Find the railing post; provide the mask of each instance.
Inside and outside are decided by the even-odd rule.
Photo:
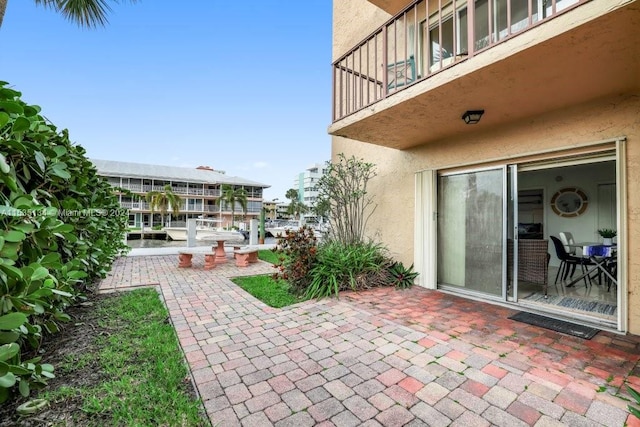
[[[488,46],[493,45],[497,40],[497,39],[494,32],[495,30],[493,26],[494,22],[494,11],[493,4],[492,2],[488,2],[488,38],[489,36],[488,42]]]
[[[468,39],[467,44],[468,48],[467,51],[468,57],[473,56],[475,51],[475,24],[474,26],[475,18],[475,0],[467,0],[467,29]]]
[[[336,68],[337,68],[334,64],[332,71],[332,120],[335,121],[336,119],[336,104],[335,106],[336,100]]]
[[[351,104],[350,93],[350,86],[349,81],[350,73],[347,71],[345,77],[345,110],[347,114],[351,114],[350,108]],[[349,68],[349,59],[350,55],[345,58],[345,66],[346,70],[350,69]]]
[[[507,24],[506,33],[506,37],[509,37],[511,34],[511,0],[507,0],[507,15],[506,26]],[[498,27],[498,35],[500,31]]]
[[[388,26],[384,25],[382,29],[382,56],[383,65],[382,63],[383,85],[383,98],[385,98],[388,92],[388,71],[387,73],[388,62],[387,41],[388,31],[387,30]]]

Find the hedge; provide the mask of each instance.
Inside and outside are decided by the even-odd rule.
[[[8,83],[0,81],[0,404],[18,393],[26,397],[31,389],[45,386],[47,379],[53,377],[53,366],[42,363],[38,350],[44,338],[59,331],[60,322],[70,320],[64,309],[80,300],[88,285],[106,274],[115,258],[127,249],[123,239],[127,224],[127,212],[121,208],[108,183],[100,177],[82,147],[71,143],[67,129],[60,131],[40,114],[40,107],[21,101],[21,93],[9,87]]]

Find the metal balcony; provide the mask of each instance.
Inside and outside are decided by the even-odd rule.
[[[441,0],[414,0],[410,5],[333,63],[333,118],[334,122],[362,109],[460,62],[465,60],[521,32],[589,0],[463,0],[454,2]]]
[[[333,122],[329,128],[329,134],[398,149],[406,149],[456,136],[471,136],[479,132],[605,97],[636,91],[640,88],[640,34],[637,30],[640,14],[639,2],[631,0],[592,1],[586,0],[497,0],[461,0],[455,3],[438,0],[415,1],[334,62]],[[486,110],[479,124],[468,125],[460,118],[466,110]]]

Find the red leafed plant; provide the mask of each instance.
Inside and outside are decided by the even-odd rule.
[[[280,240],[277,246],[273,249],[279,256],[279,262],[274,265],[277,270],[273,277],[277,280],[282,279],[287,281],[291,287],[292,291],[297,294],[301,294],[305,291],[311,280],[309,272],[316,263],[317,257],[317,240],[314,234],[313,228],[307,226],[303,226],[296,230],[286,230],[285,234]]]

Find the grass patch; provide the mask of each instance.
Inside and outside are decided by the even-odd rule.
[[[291,293],[289,284],[281,280],[275,280],[269,275],[261,275],[259,276],[236,277],[232,281],[256,298],[268,305],[275,308],[280,308],[306,300]]]
[[[275,308],[280,308],[300,302],[305,300],[305,298],[293,294],[288,283],[282,280],[274,280],[271,275],[261,275],[257,276],[234,277],[232,281],[253,296],[268,305]],[[270,250],[258,250],[258,259],[274,264],[278,263],[280,255]]]
[[[268,262],[272,264],[275,264],[279,262],[279,255],[274,252],[271,250],[259,250],[258,253],[258,258],[261,260]]]
[[[210,425],[201,412],[201,403],[186,391],[190,386],[187,368],[172,326],[168,321],[168,313],[154,289],[141,289],[121,294],[117,297],[101,301],[96,307],[99,329],[105,331],[94,338],[96,348],[91,356],[97,361],[94,369],[102,377],[98,383],[85,386],[63,387],[45,396],[54,401],[74,396],[82,398],[81,409],[89,418],[87,425],[175,425],[206,426]],[[84,357],[68,358],[63,370],[80,369],[87,363]]]

